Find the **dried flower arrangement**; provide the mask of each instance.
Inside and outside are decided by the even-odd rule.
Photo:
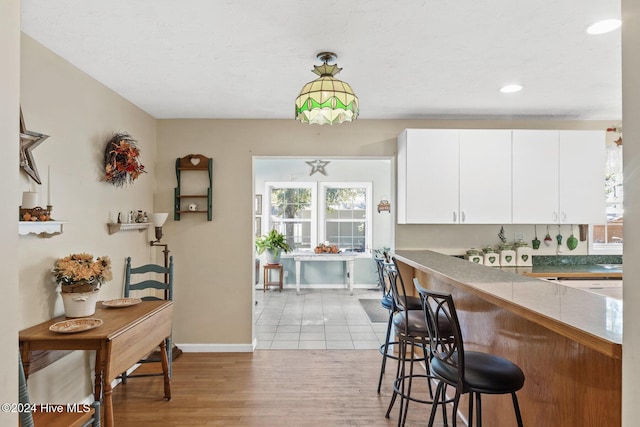
[[[102,284],[112,279],[111,264],[110,258],[106,256],[98,257],[94,262],[93,255],[84,253],[72,254],[66,257],[58,259],[52,272],[57,283],[61,285],[62,292],[85,292],[98,290]]]
[[[137,148],[136,141],[128,133],[116,133],[107,144],[105,151],[105,180],[121,188],[127,184],[132,184],[142,173],[146,173],[144,166],[139,161],[140,150]]]

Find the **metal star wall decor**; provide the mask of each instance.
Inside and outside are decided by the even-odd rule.
[[[35,161],[33,157],[32,151],[48,138],[50,136],[27,130],[23,118],[22,112],[20,109],[20,166],[33,180],[39,184],[42,184]]]
[[[313,161],[306,161],[307,164],[312,167],[310,174],[309,173],[310,176],[318,172],[326,176],[327,176],[327,174],[325,168],[330,162],[329,161],[315,160]]]

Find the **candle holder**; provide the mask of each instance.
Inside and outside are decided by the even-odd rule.
[[[22,206],[19,207],[19,221],[37,221],[42,222],[55,220],[51,216],[53,205],[47,205],[45,209],[40,207],[28,208],[22,208]]]

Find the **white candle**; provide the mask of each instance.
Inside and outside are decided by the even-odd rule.
[[[47,205],[50,206],[52,205],[51,200],[51,168],[49,164],[48,168],[48,172],[47,189]]]
[[[32,209],[38,206],[38,195],[36,192],[32,191],[27,191],[29,192],[23,192],[22,197],[22,203],[21,207],[24,209]]]

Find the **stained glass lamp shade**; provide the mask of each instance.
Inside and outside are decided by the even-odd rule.
[[[295,118],[302,122],[314,124],[330,124],[352,121],[358,117],[359,111],[359,101],[349,84],[333,77],[342,70],[335,65],[329,65],[327,61],[332,61],[337,58],[335,54],[328,52],[318,53],[318,59],[324,62],[321,66],[314,66],[313,72],[320,77],[304,85],[295,102]]]

